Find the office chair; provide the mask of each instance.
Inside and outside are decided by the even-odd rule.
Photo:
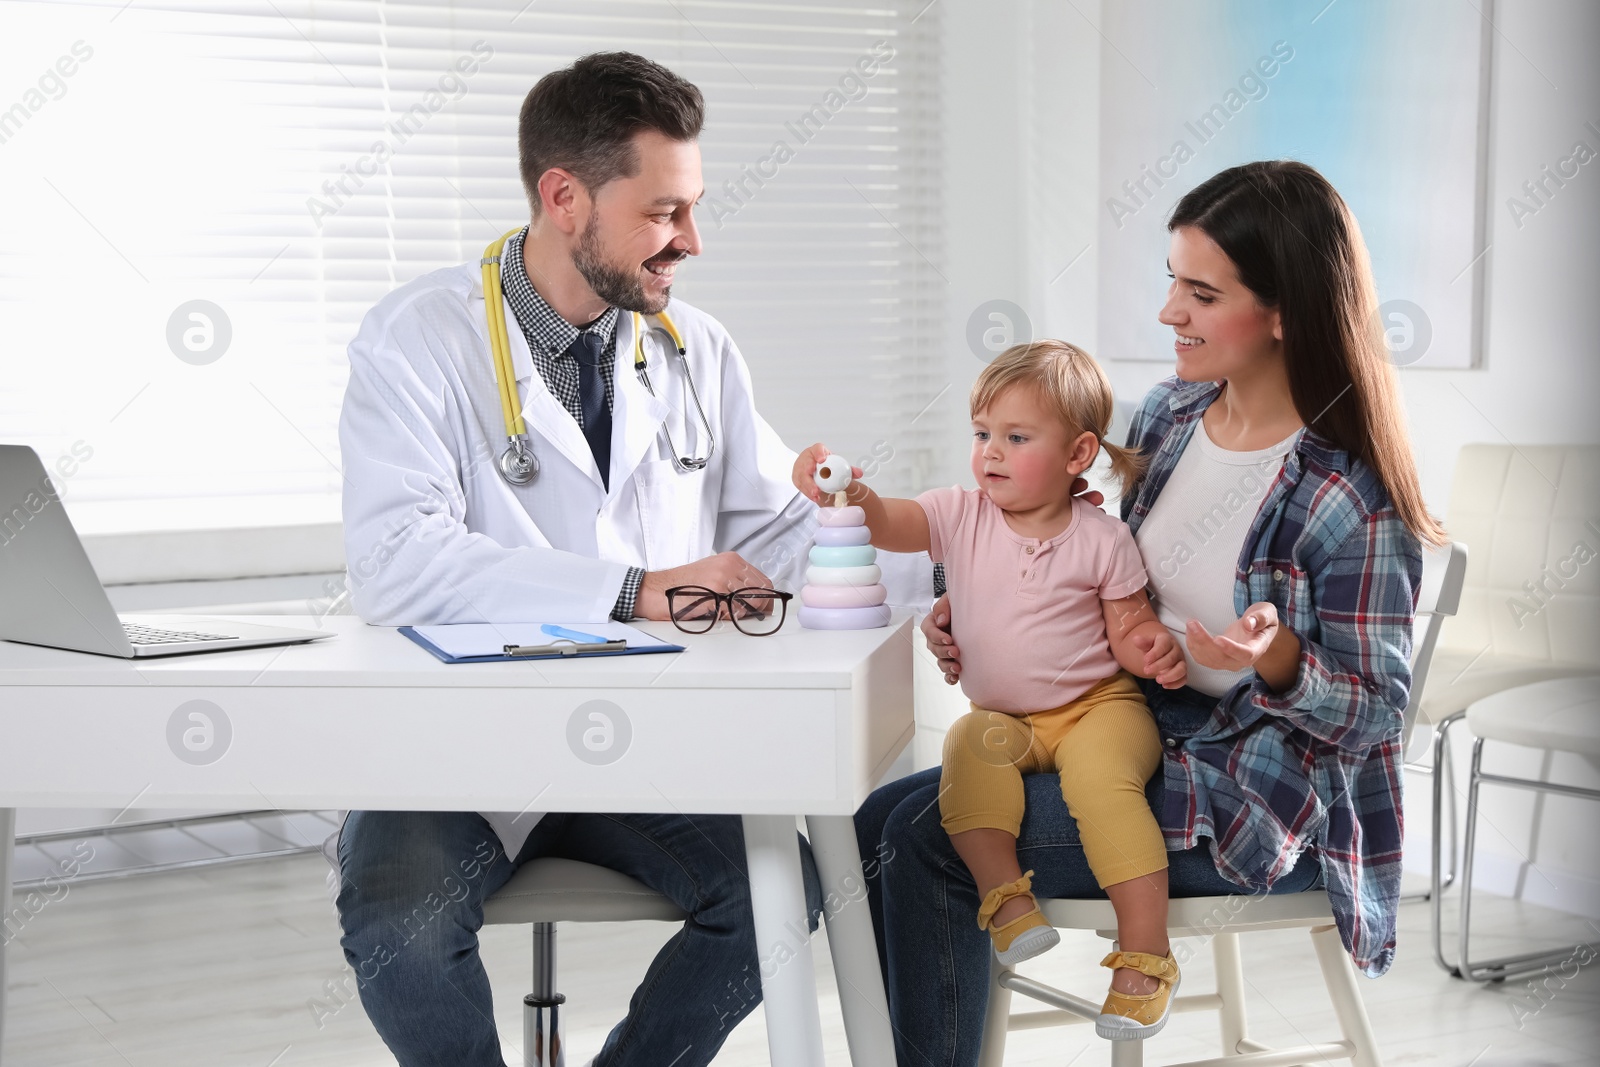
[[[484,903],[485,924],[533,924],[532,949],[532,990],[524,999],[524,1067],[566,1067],[561,1026],[561,1007],[566,999],[556,989],[556,922],[608,922],[638,920],[681,922],[687,917],[675,904],[624,874],[599,866],[561,858],[535,859],[523,865],[502,888]]]

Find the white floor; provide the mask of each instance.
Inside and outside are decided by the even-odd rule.
[[[394,1064],[350,993],[320,856],[302,857],[71,887],[29,921],[10,944],[10,1007],[4,1051],[6,1067],[296,1067]],[[1430,959],[1426,904],[1403,905],[1399,961],[1387,977],[1362,986],[1388,1066],[1533,1067],[1600,1063],[1600,982],[1591,963],[1569,980],[1550,979],[1541,995],[1524,983],[1484,987],[1449,979]],[[661,923],[561,927],[561,988],[568,998],[568,1063],[575,1067],[595,1052],[653,952],[671,932]],[[1273,932],[1246,937],[1243,947],[1251,986],[1252,1037],[1271,1042],[1332,1040],[1334,1023],[1304,934]],[[1557,940],[1600,944],[1600,925],[1487,895],[1476,911],[1486,955]],[[520,1064],[520,997],[527,989],[527,928],[488,929],[483,948],[497,994],[496,1013],[509,1063]],[[1084,1027],[1013,1034],[1007,1064],[1076,1067],[1110,1063],[1108,1047]],[[1087,934],[1071,936],[1027,972],[1094,998],[1103,993],[1105,973],[1095,966],[1106,945]],[[1178,1015],[1147,1051],[1151,1064],[1219,1054],[1213,1016]],[[824,940],[816,945],[829,1064],[848,1064]],[[765,1064],[765,1033],[759,1012],[732,1034],[716,1062],[721,1067]],[[1202,951],[1185,970],[1186,992],[1210,989],[1209,961]]]

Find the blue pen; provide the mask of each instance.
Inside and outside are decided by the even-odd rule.
[[[542,624],[541,631],[546,635],[585,644],[605,643],[610,639],[581,631],[569,629],[555,624]]]

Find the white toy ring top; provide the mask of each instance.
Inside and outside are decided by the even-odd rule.
[[[852,481],[852,467],[849,461],[837,455],[830,454],[818,465],[815,475],[815,483],[823,493],[834,493],[843,491],[848,488]]]

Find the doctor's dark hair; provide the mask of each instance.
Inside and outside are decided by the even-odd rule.
[[[554,166],[570,171],[591,193],[612,180],[637,175],[640,164],[631,139],[641,130],[654,130],[675,141],[695,141],[704,125],[704,101],[700,89],[661,65],[631,52],[598,52],[580,58],[570,66],[542,77],[524,99],[518,121],[519,172],[534,216],[540,212],[539,179]]]
[[[1215,242],[1234,264],[1241,282],[1264,307],[1279,310],[1283,338],[1282,347],[1291,398],[1301,419],[1313,431],[1374,471],[1382,482],[1401,521],[1421,542],[1442,545],[1447,538],[1443,525],[1427,511],[1407,433],[1397,375],[1383,340],[1375,282],[1359,226],[1342,197],[1316,169],[1294,160],[1251,162],[1219,173],[1186,194],[1175,207],[1167,228],[1195,227]]]

